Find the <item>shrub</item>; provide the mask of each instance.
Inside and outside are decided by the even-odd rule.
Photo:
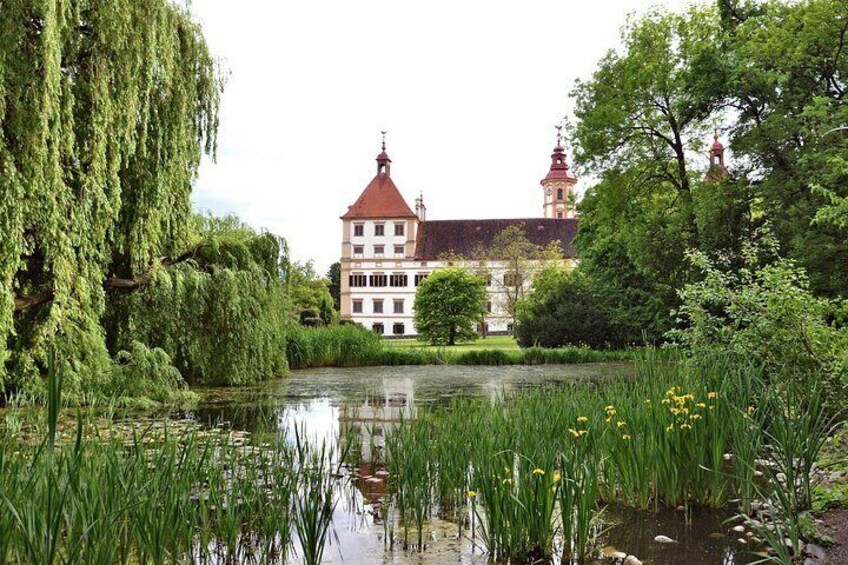
[[[193,399],[194,394],[188,391],[186,383],[166,352],[158,348],[151,349],[139,342],[133,341],[128,350],[122,350],[115,357],[109,385],[104,392],[108,395],[123,402],[137,402],[142,398],[165,403],[184,402]]]
[[[556,266],[543,271],[533,282],[533,292],[520,304],[515,335],[521,347],[534,347],[588,346],[594,348],[621,347],[626,345],[616,332],[587,280],[578,272],[569,273]]]
[[[344,367],[374,365],[380,361],[382,353],[382,343],[379,336],[357,325],[345,325],[314,328],[296,327],[289,330],[286,335],[286,353],[289,366],[294,369],[313,367],[334,366]]]
[[[680,294],[683,303],[677,314],[681,328],[669,334],[688,347],[696,357],[718,352],[746,363],[752,362],[762,366],[766,377],[773,382],[782,383],[794,381],[812,391],[827,394],[834,402],[843,397],[846,387],[848,331],[834,324],[836,306],[830,301],[816,297],[810,292],[805,272],[791,261],[780,259],[761,266],[757,261],[755,250],[746,249],[745,266],[737,271],[724,271],[702,253],[690,253],[689,258],[704,274],[703,281],[685,286]]]

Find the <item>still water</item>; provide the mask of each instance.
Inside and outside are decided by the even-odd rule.
[[[418,407],[445,404],[458,395],[492,397],[504,391],[577,382],[601,382],[607,379],[633,377],[633,368],[625,362],[558,366],[459,367],[455,366],[389,367],[341,369],[335,368],[295,371],[288,378],[235,389],[201,391],[202,401],[194,417],[209,425],[225,422],[235,430],[250,431],[260,436],[280,433],[302,425],[312,440],[335,439],[343,428],[353,428],[363,443],[363,459],[354,488],[341,490],[324,556],[325,563],[434,564],[490,562],[479,547],[459,532],[456,524],[435,518],[431,520],[425,552],[406,551],[397,544],[389,549],[378,511],[385,489],[385,476],[369,464],[371,446],[378,450],[386,429],[399,419],[414,417]],[[728,515],[712,512],[695,512],[692,526],[685,526],[680,514],[665,509],[657,513],[607,507],[603,514],[607,528],[601,536],[599,546],[638,557],[644,564],[744,564],[757,560],[723,522]],[[671,545],[653,542],[656,535],[665,535],[679,542]],[[621,563],[622,559],[603,558],[599,551],[597,563]]]

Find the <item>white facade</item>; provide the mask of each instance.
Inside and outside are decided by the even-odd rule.
[[[414,214],[390,179],[390,162],[383,145],[383,151],[377,159],[378,167],[376,176],[342,218],[343,226],[341,257],[341,316],[385,336],[416,336],[413,307],[418,283],[435,270],[450,264],[440,254],[424,255],[418,244],[424,226],[452,223],[426,221],[426,208],[420,195],[415,202]],[[569,206],[571,189],[577,180],[568,171],[563,150],[558,144],[552,156],[551,170],[541,182],[543,195],[543,219],[489,220],[468,220],[469,238],[481,234],[484,222],[530,223],[529,234],[547,242],[544,238],[562,240],[566,223],[573,228],[568,237],[572,237],[576,227],[573,209]],[[483,274],[487,280],[489,314],[485,319],[485,326],[477,329],[486,333],[506,333],[512,331],[512,320],[508,313],[504,279],[508,272],[503,262],[494,260],[449,262]],[[525,290],[529,288],[531,276],[523,284]],[[575,262],[572,255],[562,259],[567,262]],[[455,233],[452,237],[462,239],[463,233]],[[484,236],[491,238],[492,232]]]

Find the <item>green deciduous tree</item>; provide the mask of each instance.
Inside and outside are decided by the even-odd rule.
[[[717,226],[703,224],[710,216],[699,217],[696,208],[697,194],[705,172],[705,162],[699,162],[693,150],[703,152],[704,139],[719,104],[715,95],[728,73],[719,41],[719,19],[713,9],[692,8],[681,14],[656,10],[639,19],[632,19],[623,30],[623,47],[604,56],[590,81],[578,82],[575,91],[577,124],[573,131],[577,162],[600,182],[589,190],[580,207],[581,225],[577,243],[583,269],[605,293],[607,314],[613,322],[630,329],[630,340],[639,341],[644,330],[654,339],[670,326],[669,310],[677,301],[675,290],[690,280],[691,270],[684,260],[685,249],[699,246],[708,232]]]
[[[571,271],[556,265],[549,265],[534,278],[530,294],[519,303],[516,331],[517,342],[523,347],[533,347],[589,346],[596,348],[628,345],[619,337],[619,329],[611,324],[590,282],[579,270]]]
[[[486,289],[484,280],[478,276],[458,267],[448,267],[434,272],[421,282],[417,290],[414,304],[416,329],[422,338],[432,344],[453,346],[458,342],[476,339],[475,325],[485,311]]]
[[[696,355],[718,354],[738,361],[763,366],[765,374],[777,384],[796,380],[808,390],[818,385],[817,393],[828,396],[833,406],[843,409],[848,383],[848,329],[839,327],[833,322],[840,305],[812,294],[806,273],[793,262],[776,256],[777,244],[771,237],[764,237],[765,246],[747,245],[743,253],[745,263],[742,269],[732,268],[712,260],[699,251],[688,254],[688,258],[704,275],[701,281],[686,286],[680,291],[682,303],[678,313],[683,325],[669,334],[684,344]]]
[[[340,311],[341,281],[341,263],[337,262],[331,264],[327,272],[326,277],[328,281],[328,286],[330,294],[333,299],[334,309],[338,312]]]
[[[812,292],[831,297],[848,294],[848,226],[832,222],[814,222],[819,211],[848,196],[848,169],[845,165],[846,135],[833,130],[848,123],[848,105],[845,100],[848,80],[848,5],[842,0],[809,0],[798,2],[772,0],[750,5],[743,3],[738,17],[729,19],[724,26],[726,55],[731,64],[727,83],[721,93],[722,103],[733,109],[732,146],[740,174],[749,179],[755,215],[769,221],[784,256],[797,262],[808,274]]]
[[[104,312],[107,294],[123,281],[146,278],[157,263],[168,263],[185,249],[190,228],[190,188],[203,152],[214,153],[221,81],[198,24],[193,22],[186,9],[169,0],[103,0],[40,0],[33,2],[5,1],[0,9],[0,335],[6,346],[0,352],[0,388],[34,381],[43,373],[48,346],[70,361],[64,384],[69,395],[102,374],[109,360],[99,319]]]
[[[564,253],[558,240],[545,247],[533,243],[527,239],[523,226],[515,224],[504,229],[493,238],[491,247],[488,251],[488,258],[497,262],[500,268],[492,275],[492,283],[496,293],[496,297],[514,328],[517,320],[518,306],[529,290],[532,279],[539,271],[542,264],[547,261],[561,261]]]

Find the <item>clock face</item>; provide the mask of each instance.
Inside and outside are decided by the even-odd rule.
[[[552,189],[550,186],[546,188],[546,193],[549,197],[552,193]]]

